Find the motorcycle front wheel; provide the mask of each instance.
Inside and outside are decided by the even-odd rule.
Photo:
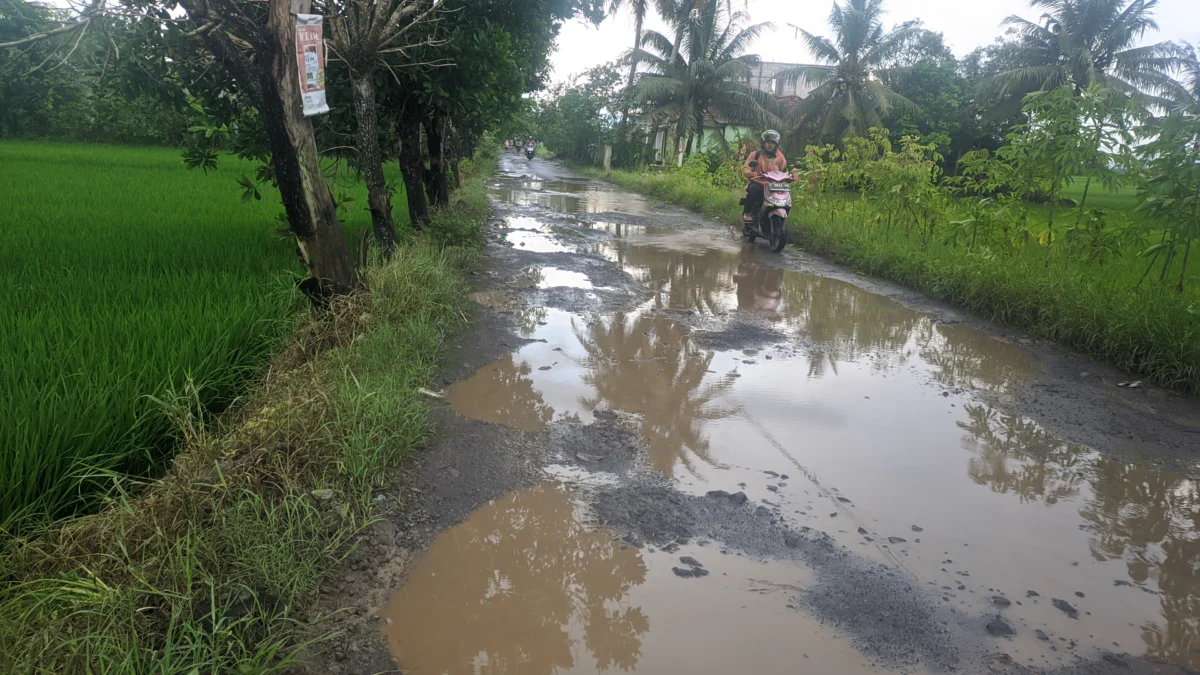
[[[782,218],[778,216],[772,216],[769,221],[768,240],[771,250],[776,253],[780,252],[786,247],[788,237],[786,221]]]

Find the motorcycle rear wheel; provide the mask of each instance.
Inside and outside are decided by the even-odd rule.
[[[776,253],[781,252],[786,246],[788,242],[787,224],[785,220],[778,216],[771,216],[768,226],[768,240],[771,250]]]

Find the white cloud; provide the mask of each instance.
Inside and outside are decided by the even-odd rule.
[[[1035,21],[1041,12],[1031,8],[1027,0],[890,0],[886,4],[888,14],[885,20],[888,24],[914,19],[921,19],[927,28],[944,34],[948,45],[960,56],[990,42],[1003,32],[1000,23],[1007,15],[1016,14]],[[810,56],[787,25],[792,23],[818,35],[830,34],[826,19],[832,6],[832,0],[733,0],[735,6],[747,7],[753,21],[775,23],[778,29],[761,38],[753,51],[767,60],[793,62],[809,61]],[[633,46],[633,20],[627,9],[606,21],[598,28],[576,21],[564,26],[558,42],[558,50],[552,57],[555,81],[561,81],[592,66],[617,59]],[[1145,36],[1146,43],[1167,39],[1200,43],[1200,0],[1161,0],[1156,15],[1161,31]],[[652,17],[649,28],[662,28],[656,17]]]

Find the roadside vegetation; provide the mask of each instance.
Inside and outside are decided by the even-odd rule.
[[[620,88],[616,64],[589,71],[525,113],[526,124],[541,129],[549,150],[576,164],[594,165],[598,146],[611,145],[614,170],[606,176],[623,186],[684,205],[731,224],[739,222],[745,183],[740,168],[764,127],[783,130],[785,154],[795,163],[793,240],[815,253],[915,288],[998,322],[1024,329],[1129,371],[1132,377],[1183,392],[1200,393],[1200,217],[1200,62],[1191,44],[1143,41],[1154,22],[1154,4],[1125,0],[1032,0],[1043,13],[1037,22],[1010,16],[998,41],[959,59],[917,21],[886,27],[883,0],[838,0],[830,16],[828,37],[795,29],[816,62],[775,74],[777,90],[799,83],[801,96],[741,97],[742,109],[717,104],[706,92],[734,92],[760,60],[726,44],[747,18],[709,0],[684,0],[655,7],[676,34],[640,33],[643,50],[631,54],[639,69],[630,86]],[[605,112],[624,109],[641,116],[636,126]]]
[[[430,386],[449,333],[462,323],[466,273],[477,256],[487,212],[484,178],[497,158],[491,145],[476,160],[462,161],[465,182],[446,206],[435,210],[425,233],[403,235],[391,259],[377,259],[365,269],[365,291],[335,298],[329,312],[288,323],[290,330],[266,377],[215,423],[209,422],[197,389],[186,383],[159,396],[182,447],[164,479],[108,492],[98,513],[47,525],[7,541],[0,563],[0,671],[16,673],[283,673],[322,632],[321,622],[309,623],[305,609],[325,573],[352,551],[355,537],[371,523],[374,491],[392,475],[387,470],[412,452],[431,432],[420,387]]]
[[[483,180],[497,158],[490,132],[510,119],[549,76],[548,56],[562,21],[603,18],[601,0],[316,0],[328,53],[315,80],[327,90],[328,114],[304,117],[296,58],[296,17],[285,2],[117,0],[81,3],[0,0],[0,206],[6,267],[0,277],[9,316],[0,334],[0,673],[179,674],[286,672],[328,630],[309,611],[323,576],[348,554],[373,517],[374,492],[431,432],[419,387],[430,384],[450,332],[462,324],[466,274],[483,242],[487,203]]]

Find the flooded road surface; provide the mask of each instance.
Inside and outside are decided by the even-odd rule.
[[[638,471],[666,477],[684,496],[742,492],[774,521],[805,532],[825,533],[857,559],[883,565],[914,583],[935,607],[978,629],[982,652],[1001,652],[1041,673],[1068,666],[1121,653],[1200,670],[1200,491],[1195,480],[1148,463],[1115,460],[1035,422],[1038,400],[1016,395],[1039,371],[1034,354],[963,323],[945,321],[839,279],[808,273],[795,255],[775,256],[674,209],[569,175],[538,160],[539,170],[507,157],[489,193],[505,216],[502,246],[537,254],[507,290],[480,293],[475,300],[513,316],[524,346],[448,389],[447,399],[460,415],[533,433],[619,414],[636,430],[644,449]],[[389,640],[400,666],[418,673],[733,672],[849,673],[901,667],[855,651],[854,640],[793,603],[783,589],[813,584],[810,571],[793,562],[751,560],[712,538],[670,552],[626,544],[589,516],[587,455],[581,471],[493,502],[444,535],[425,553],[387,610]],[[616,311],[607,311],[606,294],[616,288],[600,265],[623,271],[642,293]],[[703,562],[710,575],[688,579],[673,572],[688,555]],[[993,628],[996,615],[1016,634]],[[907,662],[904,672],[919,672],[926,666]]]
[[[455,675],[482,673],[519,673],[530,675],[613,671],[726,673],[741,672],[752,662],[756,672],[785,673],[802,665],[813,672],[854,674],[873,672],[867,659],[812,619],[790,608],[786,591],[811,582],[805,570],[787,565],[756,562],[699,545],[653,555],[622,542],[612,531],[589,525],[586,506],[566,487],[551,483],[518,492],[486,506],[436,540],[410,574],[410,580],[381,614],[390,647],[406,671]],[[706,571],[706,577],[679,578],[674,569]]]

